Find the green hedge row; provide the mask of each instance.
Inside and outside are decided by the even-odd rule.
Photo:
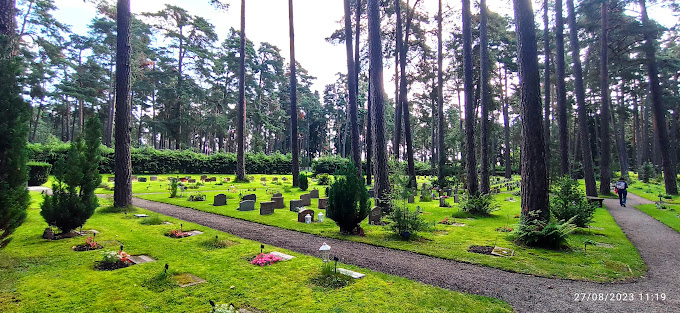
[[[28,162],[27,166],[29,169],[29,180],[28,182],[29,186],[40,186],[47,182],[52,166],[51,164],[43,162]]]

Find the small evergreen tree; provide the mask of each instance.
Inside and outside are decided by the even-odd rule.
[[[27,158],[26,147],[29,130],[28,122],[30,115],[30,107],[20,96],[21,91],[16,78],[20,70],[20,63],[10,54],[11,46],[6,36],[0,34],[0,84],[0,134],[0,248],[4,247],[11,241],[10,235],[22,224],[26,217],[26,212],[29,202],[29,196],[26,186],[28,176],[26,165]]]
[[[298,182],[300,190],[305,191],[307,190],[309,185],[307,176],[303,173],[300,173],[298,177]]]
[[[41,208],[41,214],[47,223],[58,228],[65,234],[81,226],[91,217],[98,205],[98,200],[93,191],[101,184],[101,177],[98,171],[98,166],[101,159],[99,149],[101,142],[101,126],[97,118],[92,118],[87,121],[84,136],[81,136],[71,144],[66,160],[61,159],[55,165],[55,176],[56,182],[52,185],[53,196],[46,196]]]
[[[327,217],[332,220],[340,227],[340,231],[344,233],[350,233],[359,227],[360,222],[364,220],[368,215],[370,211],[369,204],[369,195],[366,189],[364,180],[357,177],[356,173],[356,169],[353,164],[343,165],[334,175],[335,179],[327,191],[328,197]]]
[[[584,193],[579,187],[579,182],[566,176],[557,179],[552,188],[552,192],[556,195],[550,198],[550,210],[555,219],[562,222],[572,220],[573,224],[579,227],[587,227],[592,220],[596,208],[587,201]]]

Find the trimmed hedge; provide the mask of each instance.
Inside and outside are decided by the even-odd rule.
[[[48,179],[52,166],[51,164],[44,162],[28,162],[27,166],[29,169],[29,180],[28,182],[29,186],[40,186],[46,183]]]
[[[132,170],[133,174],[188,173],[227,174],[234,174],[236,169],[236,154],[230,153],[221,153],[209,155],[200,154],[187,150],[180,151],[166,150],[157,150],[149,148],[132,149],[131,155],[132,159]],[[267,174],[287,174],[291,172],[292,165],[290,156],[277,153],[266,155],[262,153],[246,154],[246,171],[250,173]],[[60,158],[64,158],[68,152],[70,144],[63,144],[47,146],[38,144],[30,144],[28,148],[29,157],[34,160],[55,164]],[[114,165],[114,149],[102,147],[101,152],[103,158],[99,166],[100,173],[113,173]]]
[[[351,160],[337,156],[324,156],[312,161],[312,169],[315,174],[334,174],[338,169],[351,163]],[[417,176],[427,176],[432,174],[430,164],[425,162],[415,161],[415,170]],[[449,176],[454,174],[454,164],[447,164],[445,170],[445,174]],[[399,161],[400,165],[404,171],[407,171],[407,163],[404,161]],[[364,174],[366,171],[366,162],[362,161],[362,167]],[[393,167],[391,163],[390,167]]]

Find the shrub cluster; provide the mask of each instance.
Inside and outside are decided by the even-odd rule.
[[[305,191],[307,190],[309,185],[308,178],[305,173],[300,173],[298,177],[298,182],[300,190]]]
[[[471,194],[473,195],[468,195],[467,199],[461,204],[462,211],[475,215],[481,215],[488,216],[493,212],[499,210],[499,204],[495,200],[494,196],[487,194]]]
[[[522,216],[520,222],[511,235],[515,242],[529,246],[540,247],[554,249],[559,248],[565,245],[568,235],[572,233],[576,228],[572,223],[573,218],[565,222],[559,222],[553,219],[547,222],[533,216],[533,217]]]
[[[587,200],[577,181],[565,176],[557,179],[552,187],[552,193],[555,195],[550,198],[550,210],[554,218],[560,221],[565,221],[572,220],[572,223],[579,227],[587,227],[592,220],[595,210],[595,206],[591,205]]]
[[[27,166],[29,170],[29,186],[38,186],[42,185],[47,182],[52,166],[51,164],[44,162],[28,162]]]

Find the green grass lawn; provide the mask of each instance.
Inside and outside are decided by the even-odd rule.
[[[119,244],[124,244],[125,251],[133,255],[148,254],[158,262],[135,265],[112,271],[97,271],[93,269],[94,262],[102,259],[101,251],[73,252],[70,247],[85,242],[83,237],[50,242],[41,238],[43,229],[47,226],[39,214],[40,197],[34,193],[27,221],[13,235],[14,240],[0,253],[0,312],[210,312],[208,300],[251,307],[267,312],[511,312],[511,308],[502,301],[484,297],[468,295],[422,284],[405,279],[347,265],[342,266],[368,275],[341,289],[328,289],[312,285],[310,280],[320,272],[321,261],[316,258],[269,246],[265,247],[265,252],[275,250],[296,256],[291,260],[264,267],[252,265],[245,259],[259,253],[259,243],[243,239],[193,224],[160,215],[173,225],[142,226],[139,219],[125,218],[123,214],[98,212],[85,224],[84,229],[96,229],[101,233],[95,238],[109,250],[117,249]],[[182,289],[161,274],[166,263],[170,266],[170,274],[189,273],[205,279],[206,283]],[[200,230],[206,233],[189,238],[175,239],[163,236],[169,229],[178,227],[182,222],[184,230]],[[230,248],[208,249],[203,243],[216,236],[233,244]],[[139,213],[155,214],[141,209]],[[102,205],[110,205],[105,199]]]
[[[680,205],[666,205],[666,209],[657,209],[655,204],[648,204],[635,207],[666,225],[679,232],[680,232]]]
[[[465,227],[437,224],[435,231],[420,233],[414,240],[406,241],[400,239],[383,226],[368,225],[366,219],[362,224],[366,237],[343,235],[333,221],[326,219],[323,223],[303,224],[297,222],[297,214],[286,209],[278,209],[273,215],[260,216],[258,204],[255,211],[245,212],[237,211],[239,194],[255,193],[260,201],[271,199],[267,193],[282,191],[287,206],[290,199],[298,199],[303,192],[294,187],[286,191],[280,186],[263,186],[260,182],[260,175],[255,175],[255,182],[247,184],[234,184],[234,192],[224,192],[228,198],[228,206],[216,207],[212,205],[213,196],[219,193],[203,187],[199,190],[207,195],[207,202],[188,202],[187,197],[192,193],[186,191],[183,198],[169,198],[169,192],[138,196],[145,199],[173,204],[287,229],[403,250],[449,259],[500,268],[505,270],[550,277],[598,281],[615,281],[643,275],[646,268],[636,249],[628,240],[608,212],[602,208],[596,210],[593,226],[598,229],[582,230],[570,236],[569,241],[570,249],[566,251],[556,251],[518,246],[508,239],[507,233],[497,232],[497,228],[504,226],[513,227],[520,220],[516,217],[520,212],[519,198],[508,193],[496,195],[502,209],[489,216],[473,219],[457,218],[455,222],[464,223]],[[409,206],[419,206],[424,210],[423,217],[430,222],[438,222],[460,212],[456,204],[451,208],[439,208],[437,200],[430,202],[419,202]],[[471,253],[467,251],[471,245],[498,246],[515,249],[515,256],[507,258]],[[583,248],[586,241],[601,243],[595,246],[588,246],[586,253]],[[313,200],[311,208],[318,214],[317,200]],[[310,181],[310,188],[326,188]],[[141,183],[135,183],[136,190],[145,189]]]

